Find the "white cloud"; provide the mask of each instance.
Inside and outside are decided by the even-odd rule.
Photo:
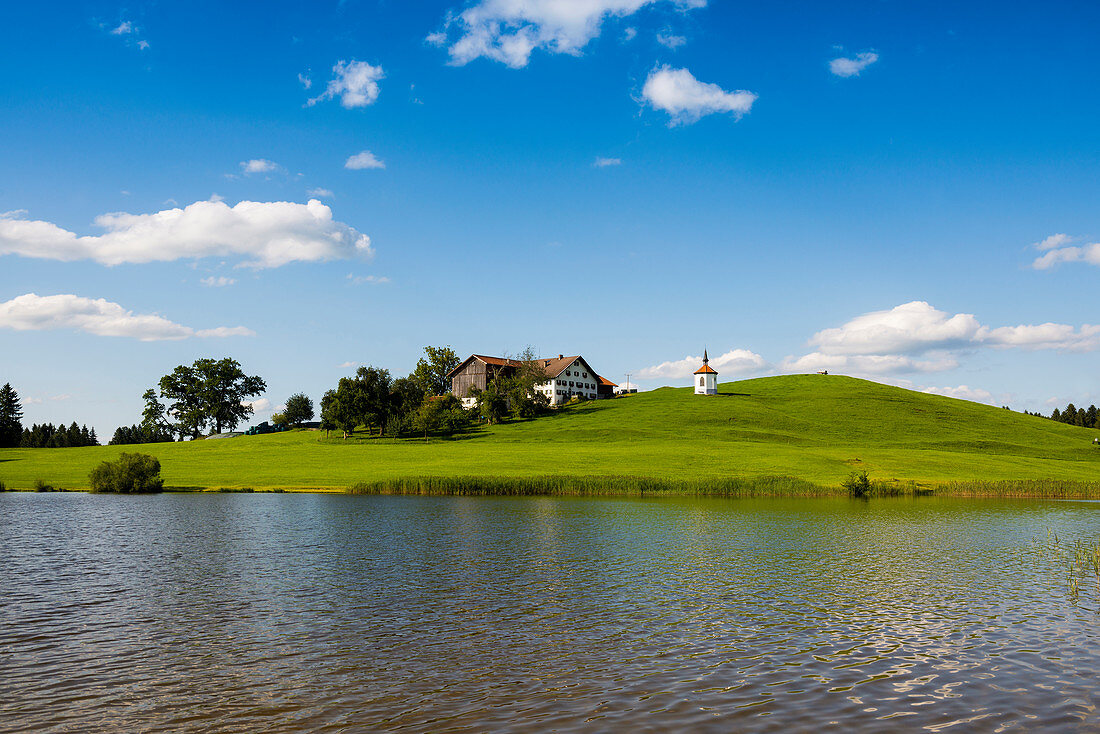
[[[597,157],[593,164],[594,167],[601,168],[621,165],[622,161],[620,158],[601,157]]]
[[[337,367],[341,369],[357,368],[360,364],[360,362],[354,361],[347,361],[341,364]]]
[[[889,310],[872,312],[859,316],[838,327],[819,331],[808,342],[816,350],[800,357],[787,357],[780,365],[785,372],[809,372],[825,370],[857,374],[875,375],[941,371],[957,367],[959,353],[984,348],[1088,352],[1100,349],[1100,327],[1086,324],[1080,327],[1051,323],[997,327],[983,326],[973,314],[950,314],[936,309],[926,302],[914,301]]]
[[[480,0],[456,15],[449,15],[445,27],[446,33],[433,33],[428,38],[429,44],[442,45],[448,41],[450,31],[455,31],[456,38],[449,47],[450,63],[460,66],[481,57],[499,61],[514,69],[526,66],[533,51],[539,49],[551,53],[578,55],[589,42],[600,34],[603,22],[610,17],[627,17],[648,5],[666,4],[666,0]],[[703,7],[707,0],[672,0],[668,2],[681,10]]]
[[[657,34],[656,39],[658,43],[670,49],[674,50],[686,44],[688,40],[683,36],[673,35],[668,31],[664,31]]]
[[[349,226],[333,219],[330,207],[312,198],[308,203],[243,201],[231,207],[222,202],[204,201],[151,214],[112,213],[96,217],[95,225],[106,230],[105,234],[79,236],[50,222],[24,219],[8,214],[0,215],[0,255],[13,254],[29,257],[67,261],[90,259],[106,265],[214,257],[241,257],[241,265],[258,268],[279,266],[296,261],[322,261],[360,256],[370,258],[373,254],[369,237]]]
[[[131,34],[134,30],[131,21],[123,21],[116,27],[109,31],[113,35],[124,35]]]
[[[1054,234],[1033,245],[1038,250],[1044,253],[1033,261],[1032,268],[1040,270],[1049,269],[1059,263],[1064,262],[1083,262],[1094,265],[1100,265],[1100,242],[1076,246],[1069,246],[1075,239],[1065,234]]]
[[[142,50],[147,50],[150,45],[148,41],[144,40],[139,40],[137,43],[138,48]]]
[[[380,92],[379,81],[386,77],[381,66],[373,66],[365,62],[340,60],[333,68],[334,78],[330,80],[324,92],[320,95],[307,101],[307,106],[312,106],[322,101],[339,97],[341,106],[348,109],[368,106],[376,101]]]
[[[353,155],[348,158],[345,163],[345,168],[352,170],[375,169],[384,169],[385,165],[383,161],[379,160],[375,155],[368,150],[364,150],[359,153]]]
[[[1056,233],[1045,238],[1041,241],[1033,245],[1037,250],[1044,251],[1069,245],[1073,240],[1073,238],[1063,233]]]
[[[871,312],[855,318],[838,328],[825,329],[814,335],[809,343],[823,353],[852,355],[916,353],[933,349],[956,348],[973,342],[981,327],[976,318],[969,314],[950,315],[937,310],[926,302],[914,301],[886,311]]]
[[[746,349],[734,349],[709,360],[709,365],[721,374],[730,375],[743,375],[761,371],[768,367],[767,363],[760,355]],[[639,370],[636,375],[638,379],[673,378],[688,378],[701,366],[703,356],[689,356],[677,361],[668,361]]]
[[[443,32],[434,32],[427,35],[425,41],[431,45],[441,47],[445,45],[447,41],[447,34]]]
[[[265,159],[252,159],[247,161],[242,161],[240,164],[241,169],[244,174],[265,173],[269,173],[279,170],[280,166],[275,162]]]
[[[878,54],[873,52],[864,52],[858,54],[853,58],[840,57],[833,59],[829,62],[829,66],[830,70],[834,75],[846,78],[850,77],[857,76],[866,68],[878,60]]]
[[[69,294],[46,296],[29,293],[0,304],[0,327],[23,331],[74,329],[97,335],[134,338],[142,341],[177,340],[192,337],[252,336],[255,332],[243,327],[219,327],[212,329],[196,330],[153,314],[135,314],[116,303],[101,299],[91,299]]]
[[[312,86],[312,79],[305,74],[299,73],[297,77],[299,82],[300,82],[305,90],[309,90]]]
[[[328,189],[318,187],[307,190],[307,194],[314,197],[332,198],[334,195],[333,191]]]
[[[925,387],[922,392],[956,398],[981,403],[992,405],[996,404],[993,394],[986,390],[979,388],[973,388],[964,384],[954,387]]]
[[[372,275],[362,276],[355,276],[351,273],[349,273],[346,278],[356,285],[365,283],[372,284],[381,284],[390,283],[390,278],[383,276],[376,276]]]
[[[792,373],[804,373],[826,371],[857,375],[871,375],[876,376],[915,373],[937,372],[955,368],[959,365],[956,359],[948,355],[938,355],[923,359],[902,355],[858,355],[824,354],[820,352],[812,352],[797,358],[791,357],[785,358],[780,365],[780,371]]]
[[[990,328],[984,327],[979,339],[982,343],[1001,348],[1019,347],[1028,350],[1043,350],[1050,349],[1074,352],[1088,352],[1100,349],[1100,326],[1084,325],[1077,329],[1067,324],[1045,323],[1037,325],[1022,325],[1007,327]]]
[[[692,123],[707,114],[729,112],[737,119],[749,112],[757,97],[754,93],[743,90],[728,92],[715,84],[700,82],[686,69],[673,69],[665,65],[651,71],[643,87],[642,96],[654,108],[667,112],[671,118],[669,126]]]
[[[241,406],[251,406],[254,414],[268,413],[273,408],[270,401],[267,397],[249,401],[240,400]]]
[[[637,35],[637,29],[634,27],[628,27],[623,30],[622,37],[623,42],[627,43],[633,40]]]
[[[210,287],[226,287],[237,283],[236,279],[223,276],[214,277],[214,276],[201,278],[200,282],[205,286]]]

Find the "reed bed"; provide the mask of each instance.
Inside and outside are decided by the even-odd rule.
[[[935,494],[942,496],[969,497],[1076,499],[1100,499],[1100,481],[1086,481],[1043,479],[1022,479],[1018,480],[971,480],[946,482],[935,486]]]
[[[777,476],[750,478],[724,478],[708,480],[675,480],[627,476],[576,476],[490,477],[468,476],[464,477],[412,477],[370,482],[361,482],[349,487],[348,492],[355,494],[478,495],[483,496],[707,496],[734,497],[773,496],[812,497],[838,495],[837,489],[793,477]]]

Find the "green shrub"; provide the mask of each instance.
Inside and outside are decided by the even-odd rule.
[[[122,493],[151,493],[163,491],[163,481],[160,477],[160,462],[153,456],[136,453],[122,453],[116,461],[104,461],[89,474],[89,481],[93,492]]]
[[[7,488],[4,482],[0,480],[0,492],[6,492]]]
[[[843,488],[847,491],[850,496],[857,497],[868,497],[872,491],[872,486],[866,471],[859,472],[854,472],[846,479],[842,483]]]
[[[40,479],[36,479],[34,483],[34,490],[37,492],[50,492],[59,491],[58,489]]]

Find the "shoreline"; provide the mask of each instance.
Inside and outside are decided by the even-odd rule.
[[[726,478],[691,480],[669,480],[650,477],[573,476],[503,477],[495,476],[416,476],[356,483],[350,486],[165,486],[164,494],[225,493],[349,494],[374,495],[564,497],[707,497],[748,498],[756,497],[831,498],[850,496],[843,486],[820,484],[790,476],[766,476],[750,478]],[[871,497],[928,497],[1031,499],[1100,499],[1100,481],[1026,479],[1022,480],[967,480],[940,482],[920,482],[909,480],[872,480]],[[91,492],[88,488],[61,488],[51,492]],[[9,486],[6,491],[37,493],[33,487],[16,488]]]

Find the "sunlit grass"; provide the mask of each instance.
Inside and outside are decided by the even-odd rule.
[[[199,442],[121,447],[0,450],[0,478],[10,489],[29,490],[36,479],[69,489],[87,488],[89,471],[101,461],[135,449],[158,457],[167,489],[343,490],[359,482],[371,487],[424,487],[426,482],[508,482],[547,487],[552,478],[562,491],[578,492],[582,481],[604,493],[638,493],[649,485],[689,494],[720,487],[791,493],[844,493],[840,483],[853,472],[867,472],[879,495],[928,493],[976,496],[1100,497],[1100,451],[1090,443],[1097,432],[1001,409],[840,376],[803,375],[766,378],[721,384],[719,397],[694,396],[690,388],[670,388],[571,407],[540,419],[479,428],[453,439],[381,439],[360,434],[345,442],[338,433],[302,431]]]

